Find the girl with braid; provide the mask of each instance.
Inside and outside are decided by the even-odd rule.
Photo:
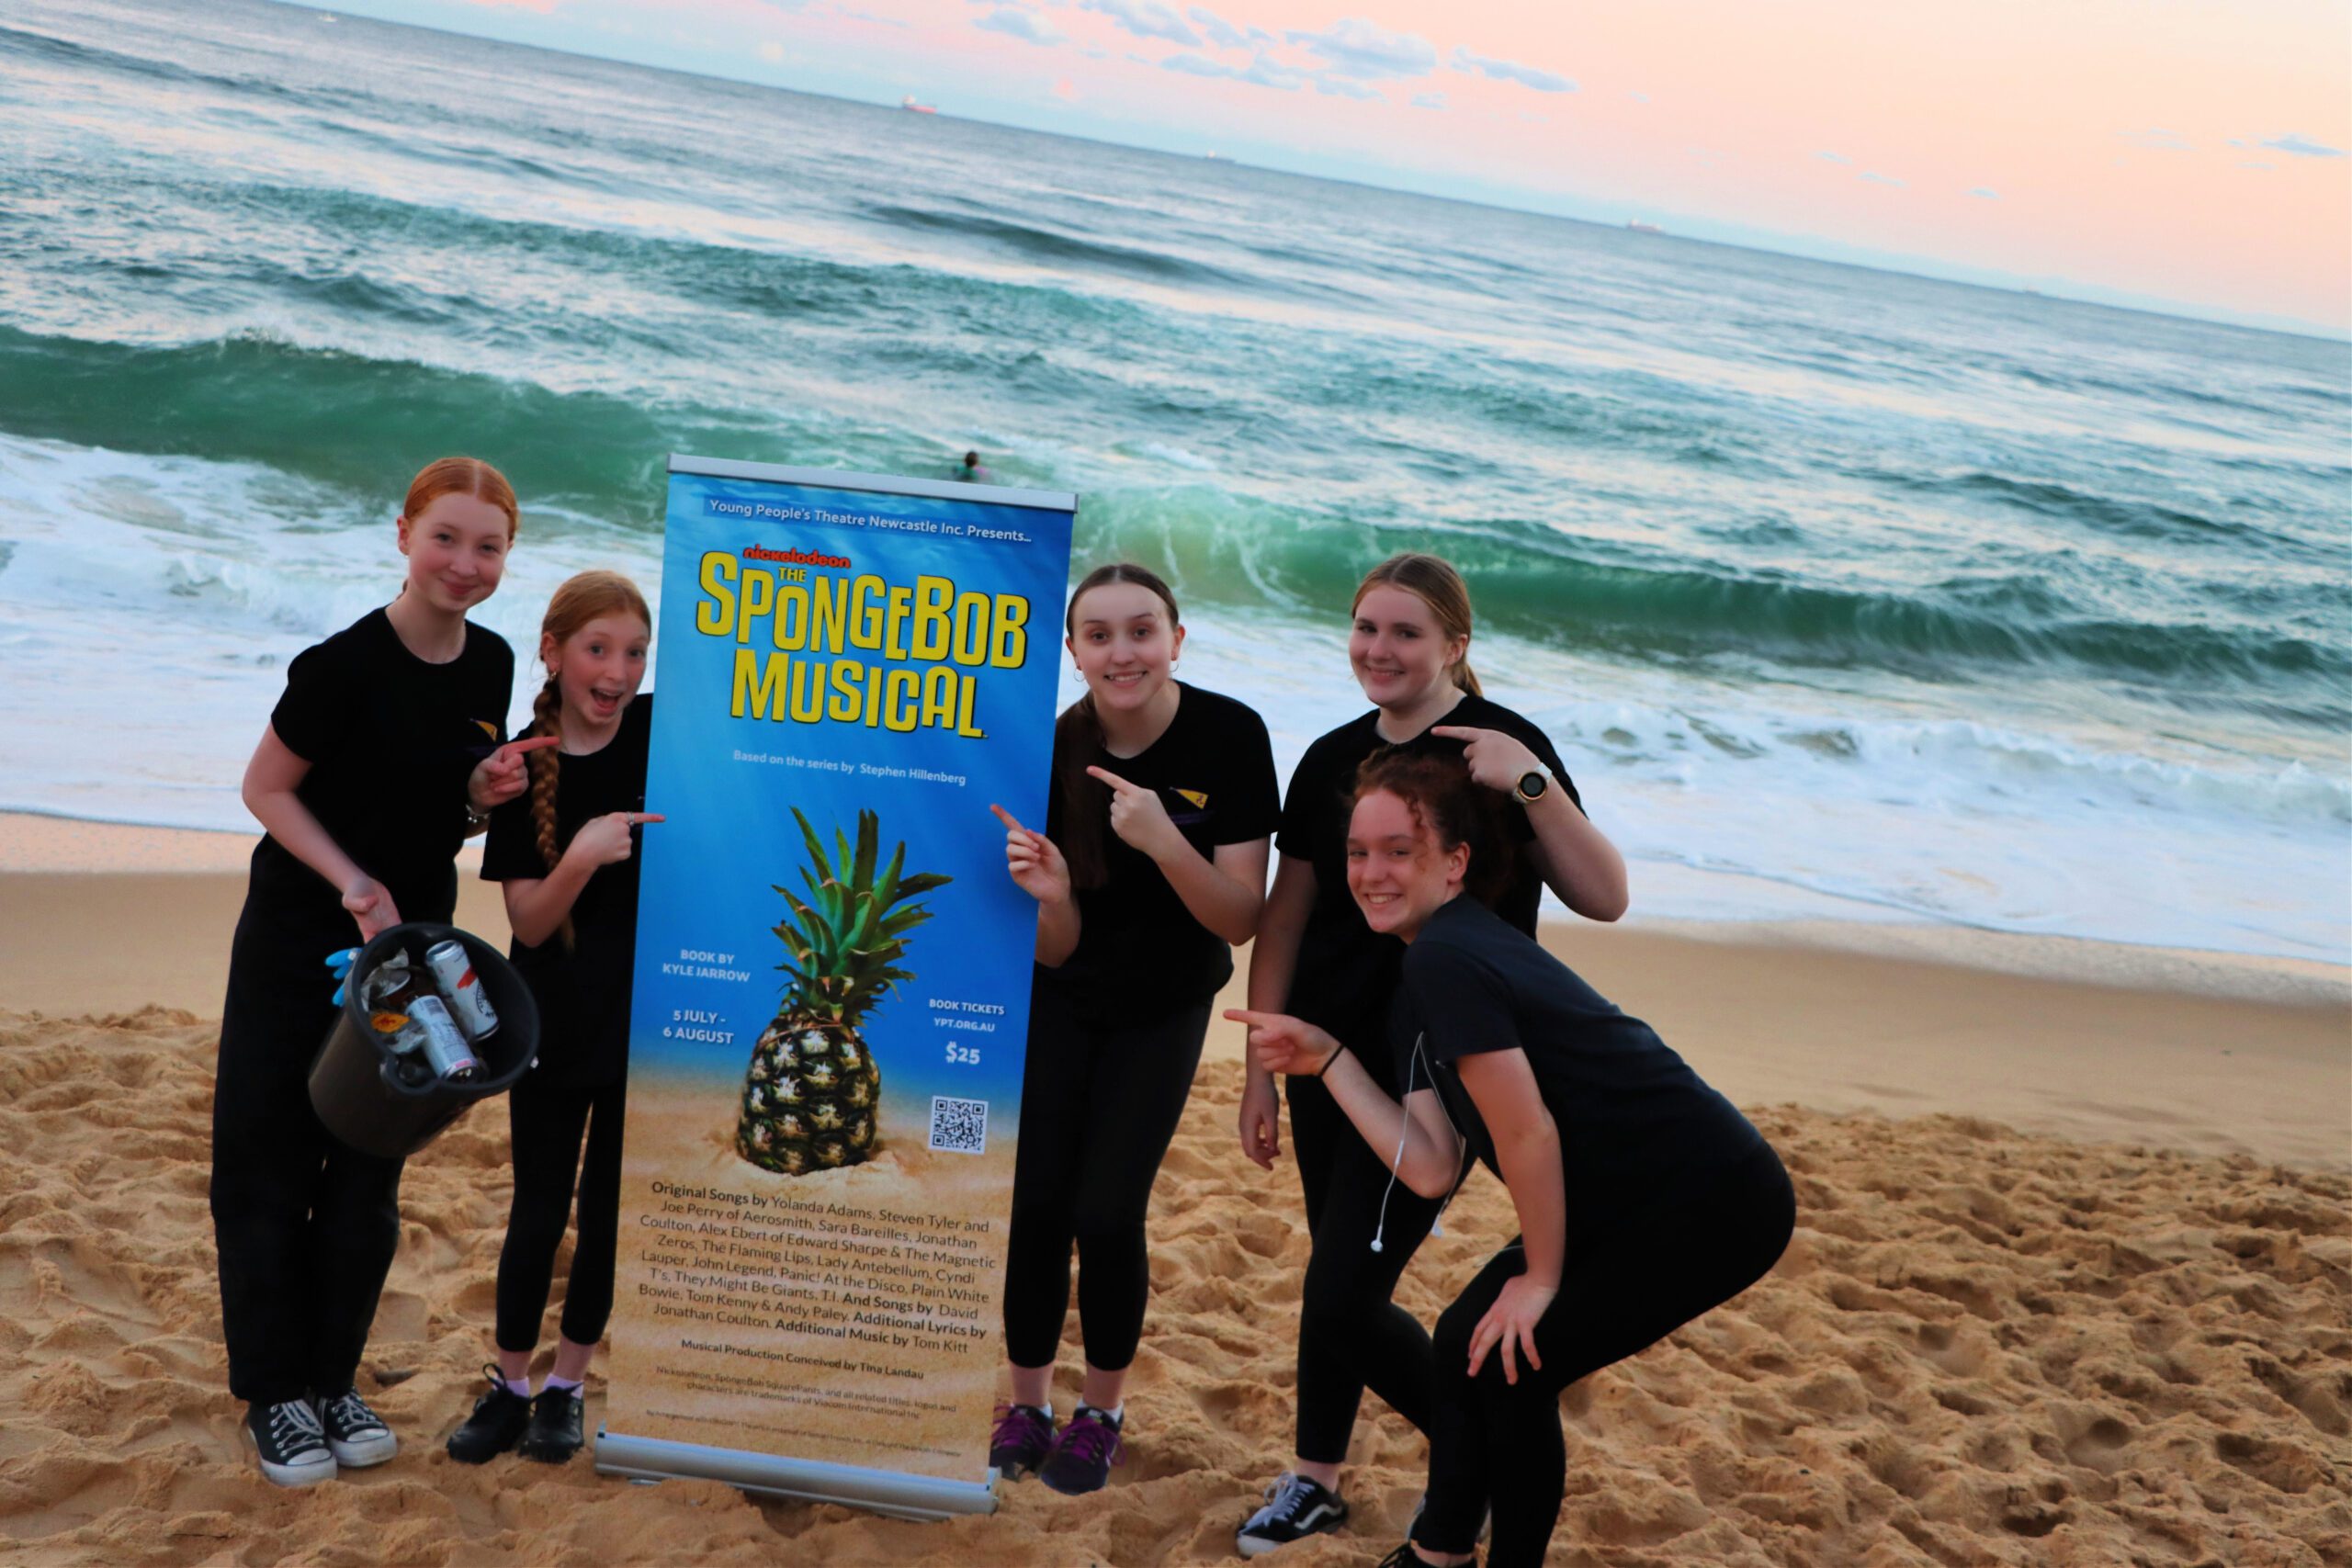
[[[511,1218],[496,1276],[496,1363],[483,1369],[491,1385],[447,1444],[454,1460],[478,1464],[518,1446],[528,1459],[562,1463],[583,1445],[582,1380],[611,1309],[639,872],[632,852],[639,827],[664,818],[643,812],[652,695],[639,697],[651,634],[647,601],[627,577],[602,570],[574,575],[555,592],[542,623],[539,656],[547,670],[528,734],[560,741],[531,755],[529,792],[493,812],[481,874],[502,884],[514,939],[511,961],[530,984],[542,1021],[539,1061],[508,1095],[514,1173]],[[552,1369],[535,1398],[529,1373],[577,1177],[577,1237]]]

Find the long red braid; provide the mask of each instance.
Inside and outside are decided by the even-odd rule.
[[[650,628],[651,621],[646,600],[632,581],[616,571],[595,570],[574,574],[555,591],[542,622],[542,650],[545,655],[550,641],[558,649],[583,626],[601,616],[622,613],[632,615]],[[559,841],[558,793],[562,747],[541,748],[528,754],[532,818],[537,849],[550,874],[556,869],[565,846]],[[561,688],[551,671],[534,701],[529,736],[560,736]],[[557,931],[567,951],[574,946],[573,924],[568,913]]]

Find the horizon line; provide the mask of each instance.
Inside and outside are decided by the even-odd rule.
[[[1652,237],[1997,294],[2031,298],[2060,305],[2192,322],[2199,325],[2352,347],[2352,322],[2339,328],[2290,316],[2212,315],[2211,309],[2156,297],[2136,296],[2134,304],[2051,292],[2032,283],[1992,284],[1916,268],[1965,265],[1936,263],[1932,258],[1895,256],[1912,266],[1832,257],[1765,244],[1682,233],[1661,228]],[[1079,142],[1174,160],[1219,163],[1257,173],[1623,232],[1633,220],[1621,223],[1566,212],[1256,163],[1222,154],[1182,153],[1137,142],[940,110],[933,106],[925,118]],[[904,106],[732,75],[545,43],[532,43],[343,9],[329,0],[263,0],[267,5],[500,46],[883,111],[900,110]],[[2063,288],[2098,288],[2068,278],[2057,280]]]

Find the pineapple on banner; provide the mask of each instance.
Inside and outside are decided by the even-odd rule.
[[[879,1149],[880,1069],[860,1027],[865,1017],[912,973],[896,965],[908,951],[907,933],[933,916],[929,908],[908,902],[953,880],[931,872],[901,875],[906,844],[901,841],[877,874],[878,816],[860,810],[854,851],[836,826],[833,855],[797,807],[792,810],[808,847],[809,863],[799,868],[808,898],[778,886],[791,916],[774,929],[788,956],[778,967],[788,976],[778,1011],[754,1044],[742,1094],[735,1146],[742,1158],[767,1170],[793,1175],[863,1163]]]

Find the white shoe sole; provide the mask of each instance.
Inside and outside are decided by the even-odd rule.
[[[1344,1517],[1327,1529],[1310,1531],[1288,1541],[1277,1540],[1266,1538],[1238,1535],[1236,1539],[1237,1551],[1244,1558],[1254,1558],[1334,1533],[1344,1527],[1346,1521]]]
[[[356,1441],[328,1440],[334,1461],[343,1468],[367,1468],[388,1461],[397,1454],[399,1445],[395,1435],[388,1431],[378,1437]]]
[[[1278,1541],[1261,1538],[1237,1538],[1236,1544],[1238,1551],[1242,1557],[1251,1559],[1332,1534],[1332,1531],[1316,1531],[1291,1541]]]
[[[259,1467],[266,1479],[281,1487],[304,1488],[334,1479],[339,1468],[332,1455],[322,1455],[316,1461],[300,1464],[279,1464],[260,1458]]]

